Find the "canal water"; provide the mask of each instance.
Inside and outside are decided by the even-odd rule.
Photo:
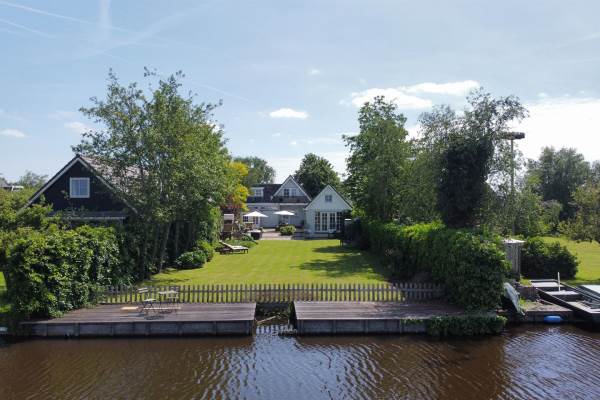
[[[440,340],[420,336],[318,337],[281,337],[270,332],[246,338],[109,339],[59,340],[34,340],[0,345],[0,399],[200,399],[204,398],[229,399],[467,399],[600,399],[600,334],[571,326],[533,326],[509,328],[504,334],[488,338]]]

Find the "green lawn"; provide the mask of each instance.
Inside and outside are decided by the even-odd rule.
[[[338,240],[297,240],[273,241],[265,240],[250,249],[247,254],[220,255],[216,254],[213,260],[199,269],[189,270],[170,270],[164,273],[155,275],[149,283],[153,285],[184,284],[215,284],[298,283],[372,283],[386,281],[376,256],[352,248],[340,246]]]
[[[596,283],[600,283],[600,244],[597,242],[576,242],[565,238],[545,237],[544,240],[549,242],[558,241],[565,246],[572,252],[577,255],[580,262],[578,269],[578,272],[574,280],[570,280],[569,282],[575,284]]]

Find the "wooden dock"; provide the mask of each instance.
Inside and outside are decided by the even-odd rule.
[[[119,305],[101,305],[93,308],[81,309],[70,312],[59,318],[45,320],[29,321],[21,323],[26,335],[48,337],[87,337],[110,336],[165,336],[188,335],[214,336],[225,335],[252,335],[254,326],[256,303],[241,303],[231,304],[227,303],[197,304],[181,303],[173,312],[151,312],[147,315],[141,315],[135,306]]]
[[[569,309],[573,310],[576,315],[595,324],[600,324],[600,297],[587,289],[584,290],[563,284],[551,279],[542,279],[538,280],[531,280],[532,287],[535,287],[540,297],[545,300]]]
[[[425,320],[436,317],[460,315],[464,314],[464,310],[440,301],[429,302],[294,302],[294,322],[299,335],[371,334],[421,333],[426,331]]]

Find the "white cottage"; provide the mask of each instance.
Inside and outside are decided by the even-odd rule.
[[[305,231],[306,237],[316,237],[330,234],[336,231],[341,231],[344,223],[344,219],[347,214],[352,208],[349,202],[331,186],[327,185],[305,208]]]

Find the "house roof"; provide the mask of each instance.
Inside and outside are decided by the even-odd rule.
[[[311,198],[308,194],[307,194],[299,183],[294,179],[292,175],[290,175],[280,186],[280,187],[276,192],[274,195],[274,196],[278,195],[279,192],[282,188],[288,181],[292,181],[300,190],[303,194],[303,195],[307,197],[310,202]]]
[[[72,159],[37,191],[32,196],[24,207],[25,208],[31,205],[50,187],[74,165],[78,162],[93,174],[114,193],[119,194],[109,167],[102,164],[97,160],[77,154],[73,159]],[[135,211],[135,208],[130,205],[125,199],[120,198],[131,210]]]
[[[343,197],[333,186],[329,185],[328,185],[320,191],[317,195],[305,208],[305,210],[310,208],[313,203],[314,203],[322,196],[326,189],[330,188],[333,192],[337,194],[348,207],[348,208],[352,209],[353,208],[350,202]]]
[[[281,184],[268,184],[264,184],[252,186],[255,188],[263,187],[263,197],[253,196],[249,196],[247,199],[247,203],[268,203],[272,202],[272,198],[279,188],[280,188]]]
[[[0,177],[0,187],[3,188],[9,188],[12,186],[4,179],[6,178]]]

